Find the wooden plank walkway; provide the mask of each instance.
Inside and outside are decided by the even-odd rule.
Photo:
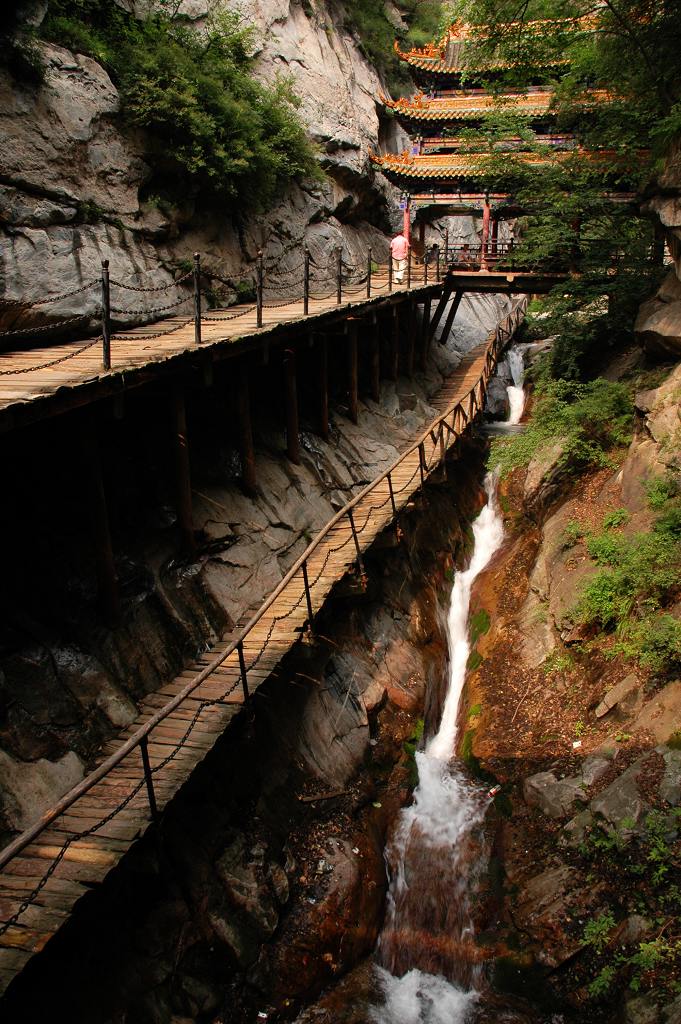
[[[55,396],[62,389],[82,389],[86,385],[100,384],[99,394],[107,383],[127,372],[155,366],[183,356],[208,353],[208,358],[224,345],[264,336],[276,329],[297,324],[313,327],[316,320],[335,314],[342,318],[389,299],[398,301],[410,293],[437,294],[442,285],[434,280],[427,284],[413,279],[410,289],[396,283],[389,293],[387,272],[378,272],[373,275],[371,299],[366,298],[366,285],[358,284],[344,290],[342,304],[337,304],[335,286],[332,293],[317,299],[313,288],[309,303],[309,314],[305,316],[302,298],[263,304],[263,327],[257,327],[257,311],[253,303],[206,311],[202,314],[201,345],[196,347],[193,317],[179,316],[114,333],[111,342],[111,369],[107,371],[102,368],[102,342],[100,337],[52,344],[44,347],[0,352],[0,418],[19,407]]]
[[[76,901],[93,885],[99,884],[151,822],[139,748],[135,749],[51,824],[0,873],[0,928],[21,910],[18,920],[0,935],[0,989],[1,993],[34,954],[40,951],[69,916]],[[243,705],[238,651],[234,651],[150,734],[148,750],[159,812],[170,801]],[[300,572],[275,600],[242,642],[251,693],[276,670],[278,663],[301,636],[308,617],[303,579]],[[356,562],[357,557],[350,520],[345,518],[332,527],[307,561],[312,607],[316,614],[334,586]],[[234,638],[229,636],[166,685],[143,699],[138,720],[104,749],[103,758],[116,750],[218,655],[228,650]],[[352,509],[361,550],[366,550],[393,518],[390,488],[386,477]],[[441,412],[452,409],[489,371],[488,342],[473,349],[447,381],[434,403]],[[396,509],[404,508],[421,484],[421,467],[418,451],[411,451],[390,474]],[[424,447],[426,474],[438,465],[444,451],[465,429],[469,417],[460,406],[450,415],[451,428],[429,434]]]

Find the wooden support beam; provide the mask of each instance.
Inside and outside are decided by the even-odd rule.
[[[358,324],[356,320],[350,319],[347,321],[348,331],[348,400],[349,418],[355,425],[358,421]]]
[[[418,364],[420,370],[425,370],[429,336],[431,301],[430,295],[424,300],[423,305],[422,319],[419,343],[419,353]]]
[[[193,521],[190,462],[187,429],[184,389],[181,383],[177,382],[172,385],[170,397],[173,453],[175,476],[175,496],[178,524],[180,531],[182,547],[187,554],[193,555],[196,550]]]
[[[380,402],[380,329],[375,316],[372,325],[370,345],[370,389],[371,397],[374,402]]]
[[[329,434],[329,403],[328,380],[328,345],[326,337],[320,336],[317,341],[317,361],[318,383],[319,415],[319,434],[324,440],[328,440]]]
[[[416,335],[416,303],[410,297],[407,324],[406,368],[407,377],[413,377],[414,367],[414,359]]]
[[[237,420],[239,451],[241,466],[241,480],[243,489],[248,496],[253,496],[257,490],[257,482],[252,427],[250,389],[250,378],[247,360],[243,358],[238,361],[235,386],[235,403],[237,414]]]
[[[433,339],[438,326],[443,315],[450,297],[454,288],[454,282],[450,275],[446,276],[443,286],[442,294],[435,311],[429,329],[429,340]]]
[[[84,477],[87,483],[89,516],[94,550],[98,590],[98,600],[101,612],[108,623],[113,624],[118,620],[120,611],[118,587],[110,530],[109,516],[101,462],[101,455],[94,416],[83,433]]]
[[[285,398],[286,414],[287,455],[291,462],[298,466],[301,462],[300,451],[299,421],[295,353],[292,349],[286,349],[284,355]]]
[[[441,337],[441,344],[445,344],[449,336],[462,298],[464,294],[462,290],[457,290],[454,295]]]
[[[392,318],[390,342],[390,355],[387,375],[391,380],[396,381],[398,377],[399,367],[399,335],[400,331],[399,312],[399,307],[396,305],[392,307],[391,314]]]

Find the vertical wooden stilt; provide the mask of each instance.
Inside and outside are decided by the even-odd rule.
[[[407,377],[413,377],[414,367],[414,358],[416,334],[416,305],[414,301],[410,299],[407,326],[406,370]]]
[[[293,350],[287,349],[284,356],[285,386],[286,424],[287,446],[287,453],[289,460],[298,466],[300,463],[300,445],[298,407],[295,354]]]
[[[252,430],[249,371],[246,359],[240,359],[238,366],[235,390],[235,403],[237,412],[238,428],[239,450],[242,474],[242,487],[247,494],[252,496],[256,493],[257,485],[254,447]]]
[[[119,618],[119,598],[105,489],[101,461],[101,455],[94,421],[91,421],[84,433],[85,478],[88,482],[90,518],[94,551],[98,590],[98,600],[102,614],[111,625]]]
[[[190,461],[188,442],[184,390],[181,384],[177,383],[171,389],[172,435],[174,454],[176,508],[182,546],[187,554],[193,555],[196,549],[194,533],[192,507]]]
[[[400,330],[398,305],[392,306],[392,324],[390,344],[390,353],[388,377],[395,382],[398,378],[399,366],[399,330]]]
[[[380,402],[380,348],[379,325],[374,317],[370,346],[370,381],[371,397],[374,402]]]
[[[431,298],[429,297],[424,300],[419,343],[419,357],[418,364],[420,370],[425,370],[426,364],[426,358],[428,346],[430,322]]]
[[[358,421],[358,332],[357,321],[349,319],[348,324],[348,395],[349,417],[352,422],[356,424]]]
[[[326,441],[329,436],[329,404],[328,381],[328,356],[327,339],[324,337],[319,337],[318,342],[318,384],[319,406],[319,434]]]

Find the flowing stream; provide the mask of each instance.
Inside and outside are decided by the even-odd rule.
[[[455,761],[458,711],[470,650],[468,619],[472,584],[500,546],[503,536],[503,525],[496,498],[496,476],[489,473],[484,483],[488,501],[473,524],[474,548],[469,567],[455,575],[448,614],[449,681],[439,729],[416,756],[419,780],[411,805],[402,812],[386,854],[391,882],[385,923],[377,949],[379,979],[385,1003],[371,1010],[375,1024],[464,1024],[473,1015],[479,996],[483,970],[479,948],[475,945],[470,898],[475,886],[476,865],[481,870],[487,861],[480,829],[490,798],[484,787],[468,778]],[[511,349],[508,356],[514,383],[508,389],[511,411],[509,423],[519,423],[523,410],[524,353],[520,346]]]

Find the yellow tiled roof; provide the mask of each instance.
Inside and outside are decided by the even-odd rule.
[[[548,113],[553,94],[549,89],[528,93],[518,93],[502,95],[498,98],[485,93],[462,93],[457,95],[431,98],[422,93],[417,93],[411,98],[402,98],[394,100],[382,94],[381,98],[385,105],[400,115],[416,120],[461,120],[476,119],[485,114],[500,108],[506,111],[517,112],[526,115],[535,115]]]
[[[474,178],[486,176],[490,170],[490,157],[486,154],[469,154],[455,153],[436,155],[412,155],[408,151],[400,154],[371,155],[372,161],[382,170],[396,174],[418,178]],[[525,153],[514,157],[525,165],[539,165],[551,163],[556,157],[552,155]]]

